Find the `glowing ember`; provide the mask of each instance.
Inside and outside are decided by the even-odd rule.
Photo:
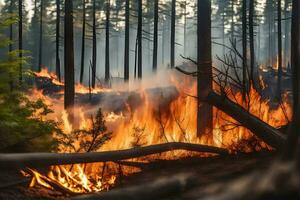
[[[108,177],[102,177],[97,175],[93,176],[95,177],[89,176],[85,173],[85,166],[79,165],[74,165],[70,167],[64,166],[56,166],[52,167],[47,176],[42,175],[38,172],[32,169],[28,169],[29,172],[33,177],[30,184],[30,187],[34,187],[37,184],[49,189],[53,189],[53,187],[61,187],[67,189],[71,193],[79,193],[98,192],[110,189],[114,185],[117,177],[113,175]],[[28,177],[29,174],[23,171],[22,173]]]

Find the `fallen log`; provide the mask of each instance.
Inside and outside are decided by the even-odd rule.
[[[146,200],[159,199],[165,197],[175,196],[184,192],[192,187],[197,183],[197,179],[195,174],[180,174],[170,177],[161,178],[149,183],[121,189],[112,190],[105,193],[98,193],[78,196],[71,199],[76,200],[99,200],[103,199],[108,200],[139,200],[141,199]]]
[[[169,143],[154,145],[143,147],[139,147],[131,149],[114,151],[99,152],[83,153],[71,153],[67,154],[49,153],[45,153],[5,154],[0,154],[0,169],[22,169],[27,167],[34,168],[51,166],[56,165],[64,165],[84,163],[92,163],[125,160],[135,158],[177,150],[182,150],[198,152],[217,154],[222,155],[226,155],[229,153],[226,149],[203,145],[183,143],[175,143]]]
[[[96,106],[101,105],[102,110],[106,112],[113,112],[117,113],[127,111],[129,105],[130,110],[136,110],[137,107],[141,106],[144,102],[142,95],[146,95],[149,102],[153,103],[153,108],[162,108],[169,107],[168,105],[178,98],[179,94],[177,88],[173,86],[167,87],[146,88],[143,92],[137,91],[121,91],[105,90],[90,94],[76,91],[75,99],[75,103],[80,106],[89,105]],[[61,99],[63,96],[64,86],[55,84],[51,78],[45,77],[36,77],[35,80],[37,89],[42,91],[44,95],[46,95],[54,99]]]
[[[232,101],[226,97],[218,94],[212,91],[208,93],[208,94],[204,100],[211,105],[214,106],[228,115],[240,123],[246,128],[248,129],[259,138],[269,145],[274,148],[279,149],[283,146],[286,140],[286,136],[281,133],[280,131],[266,123],[257,117],[256,117],[250,113],[241,106]]]

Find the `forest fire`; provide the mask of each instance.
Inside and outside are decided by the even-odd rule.
[[[300,199],[300,105],[300,0],[279,0],[275,1],[259,0],[119,0],[88,1],[62,0],[1,0],[0,8],[0,199],[70,199],[75,200],[98,199],[158,200],[165,199],[242,200],[281,199]]]
[[[208,134],[203,134],[199,138],[196,133],[196,126],[197,122],[196,117],[197,104],[196,99],[192,96],[196,96],[196,84],[194,80],[180,77],[174,74],[170,78],[170,83],[178,92],[177,96],[168,101],[165,100],[170,98],[165,94],[160,92],[156,98],[157,102],[153,102],[149,94],[144,88],[138,91],[142,104],[136,107],[132,107],[127,101],[125,110],[119,113],[116,113],[112,111],[104,113],[104,118],[109,130],[113,132],[111,139],[98,149],[94,149],[94,151],[101,151],[127,149],[142,146],[172,142],[179,142],[208,145],[225,148],[229,150],[233,153],[238,152],[248,152],[259,151],[263,149],[271,150],[271,148],[252,134],[252,133],[226,114],[214,108],[214,128],[212,132]],[[64,188],[68,191],[74,193],[85,193],[102,191],[114,186],[119,172],[119,168],[113,165],[108,174],[106,169],[106,164],[89,164],[81,165],[77,164],[70,166],[53,166],[49,171],[47,176],[40,174],[38,171],[30,170],[33,176],[31,184],[32,187],[37,184],[48,188],[52,188],[51,183],[57,184]],[[280,106],[272,109],[268,100],[263,100],[259,93],[252,88],[247,98],[246,105],[241,93],[237,93],[229,89],[227,95],[233,101],[241,105],[255,116],[274,127],[279,127],[287,124],[291,116],[291,109],[286,98]],[[56,107],[51,118],[61,123],[61,127],[64,131],[66,139],[56,134],[52,136],[65,141],[59,145],[59,153],[76,152],[84,152],[85,150],[80,147],[81,143],[92,140],[91,136],[83,134],[76,137],[76,131],[68,120],[68,116],[66,112],[58,112],[63,109],[63,100],[53,98],[44,94],[38,90],[33,90],[35,94],[30,96],[43,99],[47,104]],[[98,108],[89,106],[76,108],[78,114],[79,130],[91,130],[93,127],[93,119],[89,117],[91,110],[94,112]],[[161,154],[159,157],[163,159],[173,159],[193,155],[184,151],[177,151]],[[54,84],[59,81],[44,69],[42,74],[37,74],[37,76],[44,77],[50,77]],[[130,174],[136,171],[129,167],[123,169],[122,173]],[[89,93],[89,90],[81,86],[82,90],[78,91],[83,94]],[[94,93],[109,92],[109,90],[99,90]],[[184,89],[184,85],[194,85],[188,89]],[[69,140],[69,137],[75,136],[77,140]],[[206,153],[201,156],[207,156]],[[71,142],[71,146],[67,145]]]

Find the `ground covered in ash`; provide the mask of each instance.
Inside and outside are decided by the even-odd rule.
[[[205,199],[203,196],[198,196],[200,191],[210,186],[224,185],[224,188],[233,181],[238,179],[244,176],[248,176],[252,173],[265,170],[269,168],[277,156],[273,153],[267,152],[262,152],[258,153],[244,154],[225,157],[195,158],[187,158],[179,160],[170,161],[164,160],[159,160],[146,164],[141,164],[139,167],[143,170],[139,173],[133,174],[129,176],[119,176],[117,186],[106,194],[108,194],[113,191],[123,190],[125,188],[137,187],[152,183],[159,179],[167,179],[178,174],[193,174],[193,180],[197,180],[191,187],[185,188],[173,195],[171,194],[164,195],[160,198],[159,195],[154,199]],[[56,199],[68,199],[75,198],[56,191],[52,191],[41,188],[28,188],[29,179],[23,177],[15,172],[1,172],[0,193],[0,199],[6,200],[23,199],[21,200]],[[206,192],[205,194],[209,196],[210,194]],[[115,199],[120,199],[116,197]]]

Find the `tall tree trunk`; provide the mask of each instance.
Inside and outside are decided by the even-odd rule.
[[[289,20],[286,20],[289,18],[288,5],[288,0],[285,0],[284,14],[285,20],[285,24],[284,22],[285,28],[285,41],[284,45],[285,43],[284,52],[284,66],[285,66],[287,70],[289,70],[288,67],[289,59],[289,55],[290,39],[289,35],[290,33],[289,24]]]
[[[129,40],[130,34],[129,29],[130,7],[130,1],[128,0],[126,0],[125,11],[125,41],[124,58],[124,79],[126,82],[129,81],[129,57],[130,45]]]
[[[22,59],[23,55],[23,25],[23,1],[21,0],[18,1],[19,9],[19,39],[19,58]],[[19,66],[19,82],[21,83],[23,79],[23,70],[22,61]]]
[[[81,63],[80,78],[80,82],[82,85],[83,81],[84,74],[85,58],[85,40],[86,24],[86,0],[83,0],[83,14],[82,19],[83,17],[82,28],[82,33],[81,50]]]
[[[151,4],[150,2],[154,0],[146,0],[146,9],[147,11],[145,19],[145,26],[144,24],[146,30],[144,31],[142,31],[146,33],[146,35],[150,35],[147,37],[151,37],[150,33],[151,31],[151,26],[150,28],[151,22],[150,16],[151,14]],[[146,59],[144,59],[144,67],[152,67],[151,64],[151,51],[150,47],[151,43],[150,44],[150,39],[148,39],[143,43],[145,43],[145,47],[146,51],[144,51],[144,56],[145,54]]]
[[[281,99],[281,88],[282,72],[283,74],[282,67],[282,28],[281,23],[282,25],[281,18],[281,0],[278,0],[277,3],[277,10],[278,30],[278,36],[277,34],[278,40],[278,98]]]
[[[231,39],[234,39],[234,29],[235,31],[234,22],[235,11],[234,8],[234,1],[236,0],[231,0]]]
[[[93,9],[92,13],[93,17],[93,26],[92,24],[93,33],[92,56],[92,88],[95,88],[96,82],[96,74],[97,56],[97,43],[96,26],[96,0],[93,0]]]
[[[250,0],[249,3],[249,26],[250,50],[250,80],[254,85],[254,80],[255,56],[254,39],[254,8],[255,10],[254,0]]]
[[[176,13],[176,0],[172,0],[171,11],[171,47],[170,52],[171,50],[170,54],[171,52],[170,59],[171,57],[170,63],[170,67],[173,68],[175,67],[175,34],[176,28],[175,30]]]
[[[158,48],[158,26],[159,4],[159,0],[155,0],[154,5],[154,29],[153,36],[154,34],[153,39],[153,72],[156,72],[157,70],[157,64]]]
[[[300,125],[300,30],[299,26],[300,22],[300,4],[299,0],[293,0],[292,5],[292,15],[291,44],[291,63],[293,71],[293,108],[293,114],[292,127],[291,127],[287,142],[286,149],[284,156],[285,159],[291,159],[295,157],[297,148],[299,135]]]
[[[141,79],[142,77],[142,18],[143,20],[142,14],[143,16],[142,11],[142,0],[138,0],[138,26],[137,33],[138,39],[137,37],[138,47],[138,78]]]
[[[110,78],[110,41],[109,43],[110,37],[109,35],[110,31],[109,27],[110,25],[110,0],[107,0],[106,5],[106,21],[105,30],[106,34],[105,51],[105,82],[108,83]]]
[[[9,47],[9,52],[12,52],[13,48],[13,43],[12,45],[13,39],[13,24],[10,24],[9,29],[9,38],[10,42]],[[13,11],[13,0],[10,0],[9,11],[10,16],[12,19]]]
[[[73,22],[73,1],[71,0],[65,0],[65,23],[64,28],[65,32],[64,35],[64,52],[65,56],[64,54],[65,82],[65,87],[64,106],[65,108],[68,112],[70,121],[73,122],[74,118],[74,99],[75,95],[74,78],[74,43]]]
[[[187,3],[185,0],[184,5],[184,55],[187,56],[186,53],[187,55]]]
[[[244,100],[246,98],[247,90],[247,0],[243,0],[242,3],[242,41],[243,59],[243,66],[242,70],[243,78],[242,82],[243,86],[243,96]]]
[[[165,61],[165,39],[166,25],[166,20],[163,21],[162,37],[162,56],[161,54],[162,58],[162,65],[164,65]]]
[[[213,118],[212,107],[206,103],[200,101],[201,98],[206,96],[212,88],[212,57],[211,53],[212,49],[211,44],[211,4],[210,0],[198,0],[197,30],[197,39],[198,47],[197,51],[198,73],[198,80],[197,78],[198,86],[198,100],[197,123],[197,134],[199,135],[207,133],[212,131],[213,125]]]
[[[222,42],[223,46],[222,47],[222,52],[224,56],[225,54],[225,12],[224,5],[222,5]]]
[[[40,25],[39,33],[40,31],[39,38],[39,56],[38,67],[38,71],[40,72],[42,68],[42,64],[43,50],[43,19],[44,5],[43,7],[44,3],[44,0],[41,0],[40,3],[40,22],[39,27]]]
[[[61,10],[60,5],[60,0],[56,0],[56,74],[58,78],[59,81],[61,81],[61,72],[60,67],[61,69],[60,62],[60,8]]]

